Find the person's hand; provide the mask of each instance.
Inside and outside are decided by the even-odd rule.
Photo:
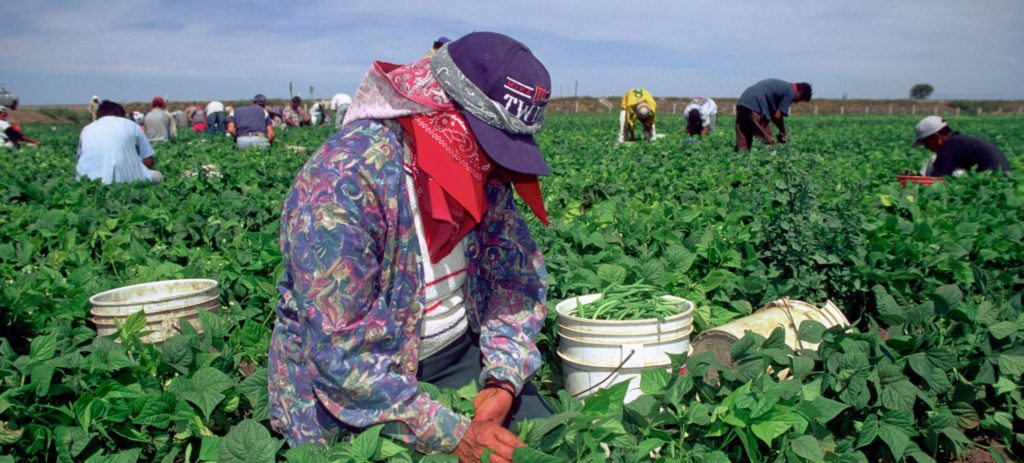
[[[514,449],[525,446],[513,433],[503,427],[500,422],[473,419],[466,433],[453,452],[458,458],[461,463],[475,463],[480,462],[482,453],[489,448],[494,452],[489,455],[491,463],[511,463]]]
[[[512,433],[503,427],[503,423],[511,409],[514,399],[507,391],[496,387],[486,387],[477,394],[474,400],[475,414],[467,432],[453,452],[462,463],[474,463],[479,462],[482,454],[486,449],[491,449],[490,460],[495,463],[512,462],[512,453],[515,448],[526,446]]]
[[[782,144],[786,143],[787,139],[787,133],[780,133],[777,138],[779,143]]]

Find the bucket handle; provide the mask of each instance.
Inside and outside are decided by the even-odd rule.
[[[584,390],[572,395],[575,398],[592,390],[596,388],[607,381],[619,371],[629,360],[636,352],[636,350],[632,349],[629,354],[624,358],[620,364],[603,379]]]
[[[791,313],[791,309],[788,298],[783,298],[783,302],[785,307],[785,312],[790,322],[791,326],[793,326],[795,336],[797,343],[799,349],[804,349],[798,333],[799,328],[796,324],[794,319]]]

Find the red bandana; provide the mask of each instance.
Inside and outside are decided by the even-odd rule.
[[[414,183],[429,254],[435,263],[447,255],[454,247],[486,214],[487,203],[484,188],[488,180],[512,181],[518,193],[546,226],[548,222],[536,176],[505,171],[491,161],[477,143],[462,115],[455,111],[444,111],[396,118],[410,138]]]

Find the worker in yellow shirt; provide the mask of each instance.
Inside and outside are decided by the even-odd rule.
[[[620,117],[620,128],[617,142],[630,141],[635,141],[634,128],[638,120],[642,122],[645,142],[657,139],[655,124],[656,102],[649,92],[644,89],[631,89],[622,98]]]

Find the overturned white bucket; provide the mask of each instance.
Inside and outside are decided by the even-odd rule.
[[[777,326],[784,328],[786,345],[794,349],[806,349],[817,350],[818,343],[810,343],[798,339],[797,334],[800,324],[807,319],[822,323],[827,328],[835,326],[846,326],[850,324],[845,316],[832,301],[827,301],[824,307],[820,308],[799,300],[791,300],[787,297],[769,303],[748,316],[731,321],[725,324],[699,333],[694,339],[692,355],[704,352],[710,352],[725,365],[732,365],[731,345],[742,338],[747,330],[767,338]]]
[[[625,400],[629,402],[640,396],[640,376],[642,371],[659,368],[668,371],[671,367],[671,361],[667,354],[685,354],[690,348],[693,305],[691,301],[673,296],[663,296],[666,302],[680,304],[679,314],[660,319],[654,318],[638,320],[594,320],[575,316],[578,304],[591,304],[600,299],[602,294],[589,294],[561,301],[556,306],[559,343],[557,353],[562,361],[563,387],[571,396],[584,397],[593,393],[600,388],[605,388],[620,382],[629,381],[630,385]]]

